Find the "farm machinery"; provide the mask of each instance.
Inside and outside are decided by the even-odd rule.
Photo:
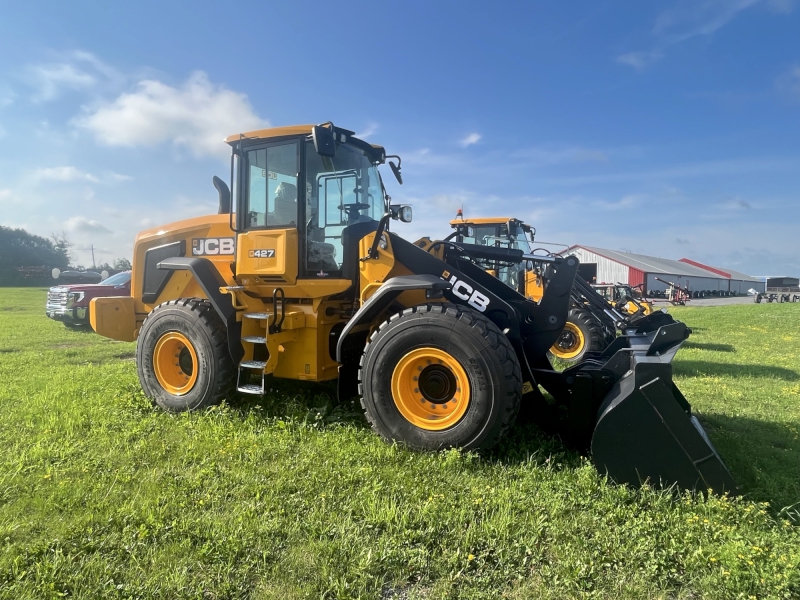
[[[602,352],[617,336],[617,332],[628,328],[642,317],[653,313],[653,304],[640,296],[637,298],[632,288],[625,284],[588,284],[578,277],[571,293],[571,305],[567,320],[561,334],[549,351],[551,356],[566,364],[579,363],[590,352]],[[479,245],[521,249],[528,253],[526,260],[520,263],[476,259],[476,263],[508,285],[530,299],[539,302],[547,282],[547,263],[539,260],[544,251],[544,259],[553,254],[542,248],[533,250],[535,228],[518,219],[503,217],[464,218],[463,209],[459,209],[456,218],[449,222],[453,231],[444,241],[467,242]],[[598,301],[600,297],[606,302]]]
[[[766,280],[765,292],[756,292],[753,294],[754,298],[754,302],[759,303],[763,300],[769,303],[774,302],[780,303],[787,302],[795,302],[800,301],[800,283],[797,278],[785,277],[773,277]]]
[[[130,296],[92,299],[90,321],[97,333],[114,339],[137,341],[137,371],[145,394],[166,411],[199,410],[237,393],[264,395],[269,377],[311,381],[337,381],[341,400],[358,395],[369,422],[380,437],[420,451],[454,447],[479,450],[494,446],[514,423],[521,404],[544,426],[578,447],[589,449],[597,469],[616,481],[637,486],[644,482],[735,494],[736,485],[672,378],[671,360],[691,331],[661,311],[639,319],[602,351],[559,373],[551,365],[546,354],[562,334],[570,309],[579,261],[574,257],[532,255],[528,249],[426,240],[410,243],[391,230],[394,221],[411,221],[411,207],[391,203],[378,170],[386,161],[401,184],[400,157],[387,156],[384,148],[358,139],[353,132],[327,124],[266,129],[231,136],[231,186],[214,177],[219,197],[219,214],[188,219],[141,232],[135,242]],[[546,282],[536,301],[484,270],[483,261],[521,265],[535,260]]]
[[[633,286],[621,283],[611,284],[604,284],[591,284],[592,289],[604,298],[610,304],[622,312],[631,316],[640,314],[645,316],[653,313],[655,309],[652,302],[645,298],[642,292],[644,285]]]

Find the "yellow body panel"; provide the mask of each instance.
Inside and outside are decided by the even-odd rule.
[[[526,270],[525,279],[525,296],[537,302],[539,302],[543,296],[544,290],[542,279],[537,273],[531,270]]]
[[[237,274],[238,278],[248,278],[252,276],[254,282],[260,281],[292,286],[296,284],[298,272],[298,238],[297,229],[258,230],[249,231],[238,235],[236,255]]]
[[[227,144],[233,144],[243,139],[265,139],[265,140],[284,137],[311,135],[314,125],[308,124],[304,125],[284,126],[283,127],[260,129],[231,135],[224,139]],[[374,148],[381,151],[385,154],[385,147],[375,144],[369,144]],[[329,124],[324,126],[330,127]]]
[[[388,234],[384,234],[383,238],[386,243],[386,247],[381,249],[380,244],[377,249],[378,257],[360,263],[360,293],[362,303],[370,297],[390,275],[395,267],[395,261]],[[370,233],[359,242],[359,256],[366,256],[370,250],[375,238],[375,233]]]
[[[235,284],[231,270],[231,264],[235,258],[233,254],[194,254],[193,240],[212,238],[217,239],[223,238],[229,239],[235,236],[229,225],[229,214],[209,215],[183,220],[140,232],[135,241],[131,286],[132,294],[135,299],[135,311],[143,317],[155,306],[167,300],[185,297],[206,297],[188,271],[181,271],[173,273],[167,285],[155,302],[146,305],[140,300],[144,276],[145,252],[151,248],[183,240],[186,242],[187,255],[207,258],[212,261],[226,283],[230,285]]]
[[[479,224],[477,225],[494,224],[504,224],[513,219],[510,217],[486,217],[482,218],[455,219],[450,221],[450,225],[454,227],[461,224],[470,225]]]
[[[392,249],[390,235],[383,233],[386,248],[377,247],[378,257],[360,263],[360,291],[362,303],[374,294],[387,279],[404,275],[412,275],[414,271],[395,260]],[[426,293],[422,290],[402,292],[398,297],[397,301],[404,306],[409,307],[418,305],[426,302]],[[360,256],[366,256],[370,250],[375,237],[375,233],[370,233],[360,240],[359,247]]]
[[[135,302],[133,297],[118,296],[116,297],[103,297],[95,298],[90,301],[90,322],[93,330],[102,336],[121,341],[134,341],[141,321],[137,322],[137,317],[135,311]]]
[[[289,136],[308,135],[312,134],[312,129],[314,125],[309,124],[305,125],[301,125],[287,126],[249,131],[237,134],[232,134],[225,138],[225,142],[229,144],[234,143],[243,138],[248,139],[265,139]]]

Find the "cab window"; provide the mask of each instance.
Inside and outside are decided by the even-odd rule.
[[[246,229],[273,227],[277,228],[296,227],[298,220],[297,185],[298,177],[298,146],[296,142],[292,142],[249,151],[246,158],[247,182],[247,194]]]
[[[342,236],[346,228],[360,223],[377,222],[384,212],[384,201],[381,183],[377,168],[362,150],[345,144],[337,146],[335,158],[320,157],[309,141],[306,147],[306,252],[305,260],[306,270],[311,276],[341,276],[345,252]]]

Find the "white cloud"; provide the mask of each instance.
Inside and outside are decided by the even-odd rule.
[[[87,181],[93,183],[99,183],[100,179],[89,173],[83,172],[72,166],[60,166],[49,168],[41,168],[34,171],[34,179],[39,180],[47,180],[68,182],[77,181]]]
[[[187,150],[196,156],[229,156],[229,148],[221,141],[227,135],[268,126],[268,122],[256,115],[246,96],[211,83],[204,72],[194,72],[181,87],[173,87],[156,80],[144,80],[139,83],[135,92],[121,94],[114,102],[92,109],[84,116],[74,120],[76,125],[93,133],[98,142],[105,145],[126,147],[151,146],[167,142]]]
[[[638,70],[642,70],[664,56],[664,52],[667,48],[697,36],[711,35],[731,21],[742,11],[766,0],[678,0],[672,8],[659,14],[652,30],[653,46],[651,50],[630,52],[617,56],[616,61],[621,64],[625,64]],[[767,0],[766,4],[774,13],[784,13],[791,12],[792,0]]]
[[[9,189],[0,189],[0,202],[7,200],[10,200],[13,196],[13,192]]]
[[[99,221],[80,216],[76,216],[68,218],[64,225],[68,231],[80,233],[106,234],[113,232],[99,222]]]
[[[617,63],[626,64],[633,67],[638,70],[642,70],[649,65],[662,57],[664,55],[659,51],[654,51],[650,52],[632,52],[621,55],[616,58]]]
[[[134,176],[125,175],[112,172],[107,176],[113,181],[119,182],[130,181],[134,179]]]
[[[673,8],[662,13],[658,16],[654,28],[654,33],[665,37],[668,44],[674,44],[699,35],[711,35],[732,20],[739,12],[760,2],[762,0],[684,0],[677,3]]]
[[[379,127],[376,123],[369,123],[365,129],[361,132],[355,134],[355,137],[366,140],[369,137],[373,135],[377,132]]]
[[[123,79],[117,71],[100,60],[90,53],[83,51],[66,52],[59,62],[34,65],[27,67],[26,79],[37,91],[33,98],[37,102],[46,102],[58,98],[64,90],[83,91],[93,88],[104,81],[119,84]]]
[[[477,143],[481,140],[482,136],[477,133],[471,133],[465,137],[458,143],[463,147],[467,147]]]
[[[748,210],[752,208],[752,205],[746,201],[738,198],[735,198],[725,202],[715,205],[721,209],[731,211],[735,211]]]
[[[35,86],[39,88],[38,94],[33,98],[37,101],[45,102],[57,98],[64,88],[78,90],[90,88],[96,83],[95,77],[70,64],[56,64],[54,65],[39,65],[31,68],[31,79]]]
[[[646,196],[639,194],[627,194],[618,201],[615,202],[599,201],[595,203],[597,206],[606,210],[618,210],[629,209],[639,205],[645,205],[648,199]]]

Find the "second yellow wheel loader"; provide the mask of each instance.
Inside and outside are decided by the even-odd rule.
[[[229,137],[233,195],[222,180],[214,178],[220,199],[219,214],[176,222],[139,233],[135,245],[130,297],[97,298],[90,305],[91,324],[97,333],[119,340],[137,340],[137,370],[145,393],[167,411],[194,410],[218,403],[232,392],[264,394],[267,376],[312,381],[337,380],[341,399],[358,394],[370,424],[384,439],[421,450],[487,448],[497,443],[513,423],[523,402],[547,424],[577,445],[590,448],[597,468],[619,482],[676,484],[683,488],[735,492],[734,482],[672,380],[670,361],[690,332],[685,325],[661,313],[648,317],[597,356],[559,374],[550,367],[546,353],[563,331],[578,266],[576,257],[538,257],[549,269],[548,284],[539,300],[534,302],[483,270],[478,260],[525,261],[524,250],[439,242],[426,251],[388,230],[392,220],[410,221],[410,207],[391,204],[377,168],[388,160],[384,148],[357,139],[353,132],[327,124],[263,129]],[[401,184],[399,156],[389,165]]]
[[[605,310],[599,310],[587,300],[582,297],[581,292],[573,287],[571,307],[563,330],[549,351],[550,356],[559,360],[563,364],[577,364],[589,353],[602,352],[616,337],[617,328],[615,324],[623,315],[607,315]],[[534,255],[531,245],[535,229],[516,218],[494,217],[464,218],[463,211],[459,210],[456,219],[449,222],[454,231],[446,239],[461,243],[466,242],[475,244],[518,249]],[[546,286],[547,264],[536,260],[527,260],[521,263],[506,263],[498,261],[479,261],[485,270],[533,301],[540,301]]]

